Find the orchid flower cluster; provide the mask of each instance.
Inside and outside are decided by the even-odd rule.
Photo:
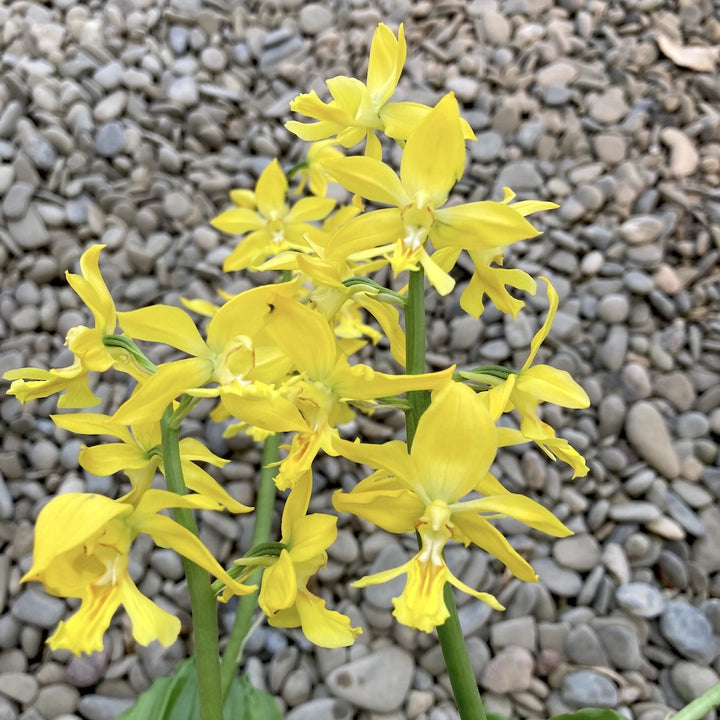
[[[542,402],[578,409],[590,405],[586,393],[567,372],[534,362],[558,306],[558,295],[546,279],[549,310],[520,370],[493,365],[428,372],[410,366],[409,291],[383,287],[372,278],[382,268],[395,278],[422,277],[442,296],[455,287],[452,271],[461,253],[469,255],[475,269],[459,301],[464,311],[479,319],[488,300],[515,319],[525,304],[517,295],[536,292],[537,282],[523,270],[503,268],[505,247],[540,234],[527,217],[556,205],[538,200],[518,201],[507,187],[502,200],[451,204],[448,200],[466,165],[466,143],[475,139],[451,92],[434,106],[392,101],[407,53],[402,25],[397,35],[381,23],[372,40],[366,83],[344,76],[326,81],[332,100],[324,102],[313,92],[296,97],[290,107],[309,121],[288,121],[286,128],[310,144],[305,160],[286,174],[274,159],[261,174],[254,189],[231,192],[232,207],[211,220],[216,229],[240,239],[224,262],[224,271],[282,271],[281,281],[222,298],[222,302],[186,301],[184,308],[156,305],[119,313],[99,269],[103,245],[90,246],[80,258],[80,274],[67,273],[67,281],[93,314],[94,326],[71,328],[65,341],[75,360],[67,367],[47,370],[24,368],[8,372],[9,392],[23,402],[59,394],[59,409],[86,409],[52,416],[57,426],[71,432],[115,440],[81,448],[79,464],[95,475],[126,474],[131,491],[115,499],[91,493],[65,493],[50,499],[38,515],[33,562],[22,581],[40,581],[52,595],[81,599],[78,610],[49,637],[49,645],[79,654],[98,650],[115,611],[122,604],[130,619],[136,642],[171,644],[180,632],[180,621],[141,593],[128,573],[128,552],[138,534],[147,532],[158,546],[174,550],[215,577],[215,597],[221,601],[256,590],[247,577],[260,567],[259,606],[274,627],[300,628],[310,641],[322,647],[350,646],[361,630],[309,589],[336,535],[337,514],[309,513],[313,462],[320,451],[370,467],[373,472],[349,491],[334,492],[334,510],[358,516],[391,533],[416,533],[420,549],[406,564],[354,581],[358,588],[406,575],[404,590],[393,600],[396,620],[426,633],[445,623],[449,613],[444,594],[447,583],[501,611],[497,598],[454,577],[443,556],[449,541],[476,546],[500,560],[516,578],[537,581],[534,570],[491,522],[506,516],[557,538],[571,531],[540,503],[507,489],[490,471],[500,447],[534,442],[550,458],[565,461],[577,477],[589,471],[582,457],[541,418]],[[224,425],[226,435],[247,433],[258,442],[281,433],[287,442],[274,479],[279,491],[288,491],[281,522],[281,539],[249,550],[226,570],[192,531],[163,512],[170,508],[249,513],[202,465],[221,467],[228,461],[214,454],[197,438],[185,437],[168,453],[165,428],[180,428],[183,418],[202,397],[214,399],[211,420]],[[355,415],[386,406],[410,409],[418,396],[428,405],[404,439],[374,445],[344,435]],[[110,416],[85,410],[97,405],[90,376],[112,369],[125,374],[134,391]],[[394,360],[405,372],[385,374],[358,360],[359,350],[386,337]],[[155,366],[141,349],[145,342],[172,347],[177,358]],[[346,206],[326,196],[329,182],[339,183],[353,198]],[[398,174],[382,155],[393,142],[403,151]],[[168,478],[165,490],[158,486],[158,473]],[[170,481],[179,471],[183,486]]]

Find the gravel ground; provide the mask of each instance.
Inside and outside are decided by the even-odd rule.
[[[586,705],[608,705],[637,720],[660,720],[720,679],[720,620],[720,319],[720,83],[720,13],[710,0],[506,0],[337,0],[318,4],[291,0],[109,0],[105,2],[6,0],[0,11],[0,368],[65,365],[64,334],[89,316],[63,278],[89,244],[104,242],[103,272],[120,309],[190,297],[213,299],[215,288],[240,289],[248,280],[222,275],[221,266],[233,243],[207,225],[234,187],[250,187],[273,156],[289,167],[303,150],[283,127],[290,99],[337,74],[364,75],[370,38],[378,22],[405,26],[410,54],[397,96],[432,103],[452,89],[477,136],[457,198],[501,199],[500,187],[560,203],[559,211],[543,214],[543,237],[511,247],[506,264],[551,277],[562,302],[541,360],[569,370],[587,389],[593,407],[568,413],[549,407],[544,416],[587,457],[592,472],[577,482],[526,445],[503,454],[495,467],[509,487],[547,503],[577,534],[557,542],[526,533],[519,523],[499,523],[516,547],[527,552],[541,578],[537,584],[521,584],[482,554],[455,547],[448,556],[460,578],[499,595],[505,614],[459,597],[461,615],[478,680],[492,710],[519,718],[538,718]],[[157,676],[168,674],[189,649],[187,632],[171,648],[133,646],[123,614],[115,617],[104,652],[81,659],[45,648],[46,635],[72,607],[18,581],[31,562],[33,520],[48,495],[67,490],[116,493],[120,479],[89,476],[76,463],[81,440],[57,429],[48,418],[54,399],[21,405],[3,396],[0,414],[0,718],[110,720]],[[436,637],[396,625],[390,616],[394,584],[355,591],[346,581],[409,557],[413,542],[344,518],[319,590],[366,629],[352,649],[314,650],[299,634],[262,627],[249,641],[245,666],[254,683],[274,693],[292,720],[450,720],[456,717]],[[516,323],[488,307],[481,324],[462,315],[457,300],[470,275],[460,267],[456,294],[429,302],[429,358],[434,367],[492,362],[521,365],[546,309],[543,297],[532,298]],[[133,550],[133,574],[143,591],[188,620],[188,598],[178,558],[139,539]],[[235,497],[251,503],[259,451],[240,440],[226,441],[196,413],[189,424],[215,451],[234,459],[220,474]],[[203,515],[202,539],[226,562],[248,541],[251,519]],[[338,484],[352,482],[352,468],[342,460],[324,457],[318,464],[319,508]],[[370,439],[388,438],[400,431],[401,417],[358,419],[358,428]],[[101,411],[111,411],[126,391],[117,376],[100,381]],[[375,355],[377,368],[393,367],[386,348]]]

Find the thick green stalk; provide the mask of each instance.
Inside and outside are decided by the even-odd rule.
[[[194,635],[196,668],[198,683],[200,714],[200,720],[222,720],[223,713],[222,709],[219,658],[217,613],[215,597],[211,589],[208,573],[193,562],[183,558],[183,563],[190,593]],[[173,415],[172,407],[168,407],[161,421],[163,463],[168,490],[178,494],[186,493],[181,465],[179,445],[178,418]],[[173,514],[174,519],[185,528],[197,535],[197,527],[191,510],[184,508],[174,508]]]
[[[426,371],[425,346],[426,335],[425,318],[424,287],[424,271],[420,269],[410,273],[408,295],[405,314],[406,336],[406,373],[411,374],[422,374]],[[407,392],[409,408],[406,414],[407,444],[411,447],[419,419],[430,403],[430,392],[425,390]]]
[[[456,607],[450,584],[446,583],[444,590],[444,600],[450,615],[444,624],[436,628],[461,720],[486,720],[484,705],[480,697],[458,616]],[[421,269],[410,273],[408,296],[406,307],[406,365],[408,374],[419,374],[425,372],[425,333],[424,273]],[[426,391],[412,391],[407,393],[409,408],[406,414],[406,427],[408,447],[411,447],[420,417],[430,404],[430,393]]]
[[[674,720],[699,720],[705,716],[709,711],[716,707],[720,706],[720,682],[712,687],[699,697],[677,712],[674,716]]]
[[[260,477],[255,509],[255,522],[251,547],[269,541],[276,491],[273,479],[279,468],[267,466],[279,460],[280,434],[268,436],[264,444]],[[222,658],[221,669],[222,697],[226,698],[241,657],[242,649],[252,622],[252,618],[257,606],[258,590],[253,593],[241,597],[231,632]],[[248,585],[259,581],[261,571],[256,571],[247,580]]]

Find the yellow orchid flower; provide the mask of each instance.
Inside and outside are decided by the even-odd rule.
[[[158,422],[136,425],[130,428],[115,421],[110,416],[94,413],[74,413],[50,416],[57,426],[76,434],[105,435],[117,438],[120,443],[105,443],[90,447],[82,446],[78,459],[79,464],[90,473],[100,476],[108,476],[121,471],[129,477],[133,486],[133,494],[125,499],[138,497],[148,490],[158,469],[164,474],[164,467],[161,450],[161,430]],[[230,462],[214,454],[195,438],[188,437],[179,440],[179,454],[184,481],[189,490],[212,499],[233,513],[245,513],[253,510],[230,496],[209,473],[200,467],[196,462],[205,462],[220,468]]]
[[[85,251],[80,258],[81,276],[66,271],[66,280],[94,315],[94,327],[76,326],[68,331],[65,343],[75,356],[73,364],[64,368],[46,370],[34,368],[21,368],[6,372],[2,377],[12,382],[7,394],[16,396],[21,403],[63,392],[57,406],[78,408],[94,406],[101,401],[91,390],[88,383],[88,372],[104,372],[112,366],[139,380],[145,376],[125,348],[105,345],[105,339],[116,332],[117,316],[113,300],[99,270],[99,255],[105,245],[97,244]]]
[[[335,206],[335,200],[319,197],[309,197],[300,199],[290,208],[287,203],[288,181],[275,158],[260,175],[255,190],[256,210],[241,204],[211,219],[212,226],[225,233],[241,235],[251,232],[241,241],[224,261],[223,270],[227,272],[251,267],[264,261],[267,257],[290,248],[299,251],[309,251],[308,239],[320,234],[322,230],[309,223],[325,218]],[[247,197],[243,196],[241,201],[247,203]]]
[[[281,521],[282,543],[284,547],[273,563],[264,570],[259,595],[259,606],[268,617],[270,626],[288,628],[300,627],[307,638],[315,645],[328,648],[349,646],[353,643],[356,636],[362,632],[361,628],[352,628],[348,617],[325,607],[325,601],[310,592],[307,588],[308,579],[327,563],[326,549],[335,541],[337,517],[318,513],[307,515],[312,487],[312,476],[307,471],[300,478],[286,500]]]
[[[540,233],[513,207],[503,202],[482,201],[444,208],[451,190],[464,171],[466,153],[462,126],[456,99],[450,92],[422,119],[409,136],[403,153],[399,177],[388,165],[369,157],[347,157],[326,163],[330,172],[348,190],[370,200],[395,206],[367,213],[350,222],[330,239],[327,254],[342,253],[349,255],[374,248],[376,253],[388,255],[394,272],[424,268],[430,282],[443,296],[452,290],[455,281],[429,255],[426,247],[428,238],[435,248],[486,249],[536,236]]]
[[[280,490],[292,487],[297,478],[308,469],[319,448],[334,455],[334,440],[339,437],[336,427],[354,419],[353,404],[372,410],[376,399],[418,389],[431,389],[448,381],[455,367],[440,372],[411,375],[391,375],[379,372],[364,364],[350,365],[346,356],[339,351],[336,337],[322,314],[296,301],[278,298],[274,312],[267,318],[266,329],[282,352],[291,359],[294,367],[302,375],[297,383],[294,401],[306,425],[293,439],[289,455],[282,463],[275,481]]]
[[[583,476],[589,472],[584,460],[563,438],[557,438],[553,428],[538,417],[538,405],[542,402],[549,402],[567,408],[579,409],[589,407],[590,401],[585,391],[568,372],[544,364],[532,365],[541,345],[549,333],[559,302],[558,294],[548,279],[541,277],[547,285],[549,308],[545,321],[533,338],[529,355],[519,372],[510,374],[503,383],[487,391],[487,400],[503,407],[505,413],[517,408],[521,421],[519,433],[508,428],[503,429],[502,445],[533,440],[553,459],[559,457],[573,466],[574,476]]]
[[[265,318],[270,314],[276,300],[282,295],[293,296],[297,291],[297,283],[291,282],[253,288],[239,294],[222,305],[208,323],[205,341],[190,316],[180,308],[158,305],[118,314],[121,326],[137,339],[165,343],[186,353],[192,357],[162,364],[115,413],[114,420],[124,425],[132,425],[159,419],[169,403],[181,394],[190,391],[199,396],[221,396],[225,393],[237,398],[248,397],[244,410],[248,417],[241,418],[253,424],[271,423],[267,429],[274,432],[295,429],[300,421],[292,404],[278,395],[271,402],[258,403],[254,383],[273,385],[285,378],[292,363],[274,348],[255,340],[263,331]],[[202,389],[208,383],[217,383],[217,387]]]
[[[507,492],[487,473],[498,449],[494,420],[485,406],[468,386],[451,382],[433,392],[431,404],[419,421],[412,448],[408,454],[406,443],[395,440],[380,446],[340,441],[336,443],[336,450],[352,461],[368,465],[379,470],[361,482],[349,493],[336,491],[332,502],[339,512],[349,512],[364,518],[390,532],[418,532],[421,542],[420,551],[404,565],[361,579],[353,584],[359,587],[381,583],[407,573],[406,589],[394,600],[394,615],[401,623],[429,632],[449,617],[443,598],[444,585],[448,583],[498,609],[503,608],[492,595],[470,588],[450,572],[443,556],[444,545],[451,539],[467,545],[473,543],[503,562],[517,578],[534,582],[537,577],[528,562],[519,555],[487,518],[512,517],[536,529],[558,537],[568,536],[571,532],[545,508],[525,496]],[[478,499],[460,500],[474,489],[487,495]]]
[[[484,310],[483,298],[486,294],[499,310],[515,318],[526,303],[507,292],[506,286],[532,294],[536,293],[536,282],[529,274],[518,268],[507,269],[502,267],[505,248],[498,246],[490,249],[468,248],[467,251],[474,265],[474,273],[460,297],[460,306],[467,314],[478,319]],[[516,194],[505,186],[503,202],[525,217],[534,212],[558,208],[556,203],[535,200],[512,202]],[[458,248],[446,247],[435,252],[431,257],[445,272],[449,272],[454,266],[462,249]]]
[[[291,110],[319,121],[309,124],[293,121],[286,122],[285,127],[303,140],[316,141],[337,136],[337,142],[346,147],[351,147],[366,138],[366,154],[379,158],[381,154],[380,142],[375,135],[375,130],[385,130],[386,121],[390,121],[392,133],[392,116],[415,118],[424,111],[417,103],[388,103],[396,88],[407,54],[403,25],[399,27],[397,39],[387,26],[380,23],[373,36],[370,52],[366,85],[356,78],[340,76],[327,80],[326,84],[333,98],[331,102],[323,103],[314,91],[299,95],[291,104]]]
[[[295,191],[298,195],[303,191],[306,184],[313,196],[324,198],[327,194],[327,185],[334,180],[326,168],[327,161],[344,156],[337,148],[337,142],[333,140],[324,140],[312,143],[308,149],[305,160],[296,166],[300,179],[300,183]],[[292,170],[289,175],[293,175]]]
[[[333,137],[343,146],[349,148],[366,139],[365,155],[381,160],[382,148],[375,132],[379,130],[402,145],[416,126],[432,108],[416,102],[389,102],[396,89],[406,59],[407,51],[403,24],[399,26],[397,38],[387,26],[380,22],[373,36],[370,50],[366,83],[352,77],[338,76],[325,81],[333,100],[328,103],[322,102],[314,91],[300,95],[290,104],[293,111],[319,121],[314,123],[287,122],[284,127],[305,141],[317,141]],[[468,139],[474,139],[474,135],[469,125],[463,121],[463,134]]]
[[[210,498],[194,495],[179,495],[165,491],[151,489],[144,493],[135,504],[90,493],[68,493],[56,496],[41,511],[36,522],[33,564],[20,582],[39,581],[51,595],[80,598],[80,607],[68,621],[61,623],[48,642],[53,649],[65,648],[77,655],[102,650],[103,637],[117,608],[123,604],[131,620],[133,637],[144,646],[157,639],[164,647],[173,644],[180,630],[180,619],[162,609],[139,591],[128,572],[128,554],[133,540],[141,533],[148,533],[159,546],[173,549],[219,578],[227,585],[230,594],[247,595],[256,588],[236,582],[226,573],[197,537],[166,516],[159,514],[160,510],[173,507],[208,509],[220,509],[220,504]]]

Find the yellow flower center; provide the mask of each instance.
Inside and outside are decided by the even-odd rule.
[[[445,565],[442,555],[443,548],[452,535],[453,526],[451,521],[452,513],[448,505],[443,500],[435,500],[426,507],[425,512],[418,521],[417,529],[422,539],[422,547],[417,559],[423,564],[437,568]]]

